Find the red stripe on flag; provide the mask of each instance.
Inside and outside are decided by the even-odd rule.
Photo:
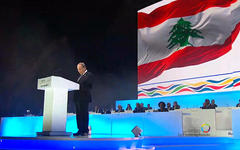
[[[175,93],[187,92],[189,92],[193,93],[194,91],[190,89],[186,88],[182,89]]]
[[[238,23],[230,36],[226,40],[223,45],[204,46],[198,47],[187,47],[181,50],[177,51],[168,57],[164,59],[149,63],[138,66],[138,84],[140,84],[150,80],[158,76],[165,70],[173,68],[182,67],[201,64],[218,58],[222,56],[231,50],[232,46],[232,44],[235,40],[240,30],[240,23]]]
[[[226,86],[227,85],[220,86],[216,86],[209,85],[205,86],[215,90],[218,90]]]
[[[162,89],[167,89],[171,87],[173,85],[170,85],[166,87],[162,86],[157,86],[157,88]]]
[[[137,97],[144,96],[148,96],[146,94],[142,93],[137,95],[139,96]]]
[[[158,8],[153,11],[149,14],[148,14],[141,12],[138,13],[138,29],[144,28],[147,27],[153,27],[160,24],[165,21],[171,18],[175,18],[187,16],[191,16],[203,11],[209,8],[214,7],[229,7],[231,4],[236,2],[238,0],[178,0],[171,3]]]
[[[240,86],[240,82],[236,84],[232,87],[235,87]]]

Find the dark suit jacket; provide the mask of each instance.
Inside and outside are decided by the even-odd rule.
[[[168,112],[168,109],[166,108],[161,109],[163,110],[159,109],[158,108],[158,112]]]
[[[176,105],[176,107],[173,106],[173,110],[178,109],[180,109],[180,105]]]
[[[214,109],[218,106],[216,104],[212,105],[213,104],[210,104],[209,109]]]
[[[120,110],[117,109],[115,112],[124,112],[124,109]]]
[[[81,78],[77,81],[80,85],[80,90],[78,91],[76,91],[76,95],[75,100],[81,102],[90,102],[92,101],[91,92],[93,81],[93,75],[92,73],[87,71],[85,74],[78,78]]]

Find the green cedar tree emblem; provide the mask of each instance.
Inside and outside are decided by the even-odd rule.
[[[188,42],[190,36],[194,38],[205,38],[202,36],[198,34],[201,34],[201,31],[195,29],[191,29],[192,27],[191,22],[187,21],[186,21],[182,18],[178,20],[177,24],[175,24],[170,32],[169,31],[170,36],[168,40],[169,44],[168,44],[167,48],[171,49],[172,48],[178,44],[181,46],[178,49],[182,47],[190,45],[193,46],[189,41]]]

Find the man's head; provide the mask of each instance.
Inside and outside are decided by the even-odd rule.
[[[203,104],[203,106],[206,106],[207,105],[205,101]]]
[[[122,106],[119,104],[118,106],[118,110],[122,110]]]
[[[215,104],[215,100],[213,99],[211,102],[211,104]]]
[[[174,101],[173,105],[176,106],[178,105],[177,101]]]
[[[140,103],[136,103],[136,107],[140,107]]]
[[[166,106],[164,102],[159,102],[158,105],[160,108],[165,108],[165,106]]]
[[[87,68],[86,67],[85,63],[82,62],[78,63],[77,68],[77,69],[80,75],[83,75]]]
[[[210,104],[210,100],[208,99],[205,100],[206,105]]]
[[[167,103],[167,106],[168,108],[171,107],[171,103]]]

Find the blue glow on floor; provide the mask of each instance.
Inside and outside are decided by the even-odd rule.
[[[162,112],[136,113],[138,114],[131,113],[127,113],[105,114],[104,115],[98,114],[89,114],[89,124],[91,128],[91,134],[118,135],[129,135],[133,136],[132,129],[136,126],[140,127],[143,131],[141,134],[144,136],[177,136],[182,134],[182,125],[180,112],[170,112],[166,113]],[[35,137],[37,132],[42,132],[43,118],[38,116],[28,116],[26,117],[6,117],[2,118],[0,128],[0,132],[1,130],[0,136],[13,137]],[[66,126],[66,131],[74,133],[78,131],[77,126],[75,114],[70,116],[68,116]],[[168,124],[165,123],[168,122]]]
[[[121,139],[100,139],[96,140],[83,139],[79,138],[79,140],[75,139],[72,138],[67,140],[61,139],[56,140],[47,139],[49,140],[43,139],[1,139],[0,145],[0,149],[23,149],[25,150],[30,149],[41,150],[39,149],[52,150],[56,149],[61,150],[84,149],[85,150],[90,149],[92,150],[97,149],[116,149],[125,148],[129,149],[132,147],[141,147],[141,140],[137,139],[123,140],[125,139],[119,140]]]
[[[4,117],[0,125],[0,136],[21,137],[35,137],[37,132],[42,132],[43,118],[42,116],[30,116],[26,117]],[[90,115],[89,118],[89,124],[93,129],[94,127],[94,132],[98,134],[111,134],[111,123],[109,123],[110,119],[109,120],[110,115]],[[69,132],[75,133],[78,131],[77,126],[75,114],[71,116],[68,116],[67,121],[66,127],[66,131]]]
[[[34,137],[36,136],[36,132],[41,132],[42,130],[43,117],[37,116],[33,117],[5,117],[3,122],[3,119],[0,128],[0,134],[1,136],[5,136],[28,137]]]
[[[240,140],[236,140],[231,138],[221,137],[163,137],[159,138],[145,138],[143,141],[143,147],[154,147],[155,150],[162,150],[160,149],[169,150],[215,150],[239,150],[240,148]]]
[[[33,149],[38,150],[42,149],[51,150],[55,149],[64,150],[80,149],[89,150],[101,149],[122,150],[135,149],[148,150],[152,149],[159,150],[163,149],[166,150],[172,149],[177,150],[233,150],[240,150],[240,140],[235,140],[231,138],[211,137],[151,137],[129,138],[107,138],[96,139],[94,138],[74,138],[44,139],[34,138],[30,139],[12,138],[2,138],[0,142],[0,149],[16,149],[21,150],[19,149],[31,150]]]

